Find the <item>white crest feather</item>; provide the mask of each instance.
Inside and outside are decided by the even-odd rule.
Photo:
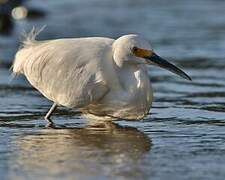
[[[11,70],[13,71],[13,78],[16,74],[20,74],[23,73],[23,66],[26,61],[27,53],[27,49],[37,44],[36,37],[41,31],[43,31],[46,26],[44,26],[39,29],[35,29],[33,26],[32,30],[28,33],[23,33],[22,37],[21,46],[19,48],[18,52],[16,53],[14,61],[10,69]]]
[[[45,29],[46,25],[43,26],[39,29],[38,29],[34,27],[33,27],[31,31],[27,33],[28,32],[24,32],[22,35],[22,46],[21,44],[20,49],[23,48],[29,47],[34,45],[35,44],[37,35],[41,34],[39,33],[41,32]]]

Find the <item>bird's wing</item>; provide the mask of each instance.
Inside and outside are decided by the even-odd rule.
[[[103,75],[103,61],[105,54],[103,49],[110,45],[111,41],[104,44],[104,42],[96,43],[96,41],[86,40],[62,39],[60,40],[56,40],[40,43],[21,50],[22,55],[20,55],[20,58],[24,58],[23,71],[29,82],[45,96],[49,99],[61,105],[69,107],[77,107],[77,108],[86,106],[99,100],[107,93],[109,89]]]

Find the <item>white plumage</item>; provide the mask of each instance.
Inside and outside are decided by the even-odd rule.
[[[46,97],[56,104],[72,108],[78,108],[87,116],[92,118],[113,120],[118,118],[125,119],[141,119],[149,112],[152,102],[152,91],[146,67],[146,63],[158,64],[154,61],[150,62],[150,58],[155,56],[148,42],[138,35],[125,35],[116,40],[109,38],[98,37],[86,38],[74,38],[39,41],[35,40],[36,34],[33,30],[25,39],[21,48],[16,54],[13,66],[13,72],[17,74],[24,74],[30,83]],[[182,70],[172,69],[166,68],[176,73],[180,73]],[[49,119],[53,110],[45,118]],[[187,76],[182,72],[181,76]]]

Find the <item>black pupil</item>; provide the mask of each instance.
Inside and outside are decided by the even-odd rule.
[[[134,46],[133,51],[137,51],[137,47],[135,47]]]

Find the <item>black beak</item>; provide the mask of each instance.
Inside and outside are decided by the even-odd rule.
[[[180,69],[174,65],[170,63],[156,54],[154,53],[153,52],[152,56],[148,57],[145,57],[146,61],[150,63],[154,64],[162,68],[167,69],[167,70],[172,72],[182,77],[183,78],[191,81],[191,78],[184,72]]]

